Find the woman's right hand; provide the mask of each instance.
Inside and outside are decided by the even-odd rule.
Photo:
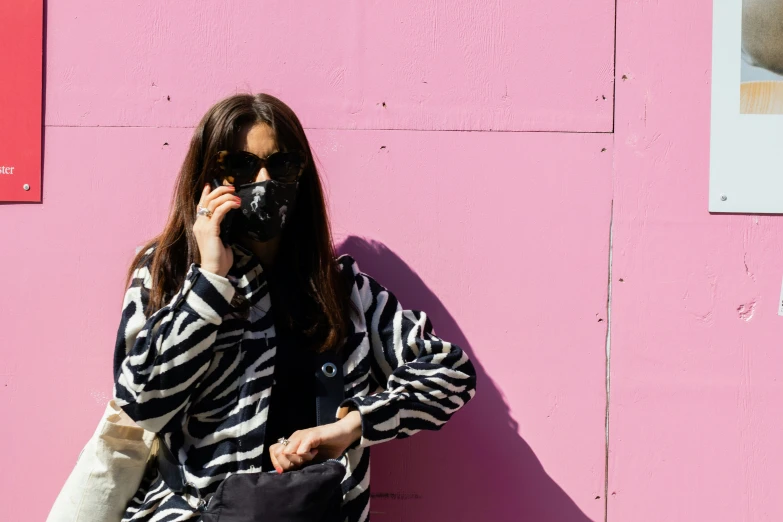
[[[240,199],[234,195],[234,187],[229,185],[213,189],[207,184],[202,192],[201,198],[198,205],[208,209],[212,212],[211,218],[204,215],[198,215],[194,224],[193,229],[200,255],[201,263],[201,269],[224,277],[226,276],[233,263],[233,252],[229,246],[224,245],[220,237],[220,225],[226,214],[233,209],[240,208]]]

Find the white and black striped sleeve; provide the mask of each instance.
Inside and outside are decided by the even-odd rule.
[[[187,404],[195,386],[210,364],[212,349],[222,317],[230,312],[235,289],[228,279],[202,270],[195,264],[191,266],[181,289],[166,306],[147,316],[145,310],[148,302],[151,280],[147,263],[134,271],[131,283],[125,295],[122,315],[115,348],[115,398],[132,419],[145,429],[155,432],[167,431],[166,426]]]
[[[405,438],[421,430],[439,430],[453,414],[475,395],[476,376],[474,367],[462,349],[435,336],[429,318],[422,312],[403,309],[393,294],[367,275],[358,272],[356,283],[364,310],[371,349],[371,371],[384,390],[375,394],[346,400],[345,405],[352,405],[359,410],[362,420],[362,437],[359,445],[364,447],[396,438]]]

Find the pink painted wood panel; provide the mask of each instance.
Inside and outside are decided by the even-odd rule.
[[[327,179],[337,236],[367,271],[392,288],[408,307],[428,310],[439,334],[464,346],[476,361],[480,376],[478,398],[441,431],[377,447],[373,464],[374,520],[518,520],[521,512],[540,522],[601,520],[604,477],[604,343],[610,197],[611,136],[531,133],[457,133],[378,131],[309,131]],[[19,226],[0,228],[0,244],[15,245],[3,255],[0,279],[3,295],[0,415],[24,426],[3,435],[4,464],[15,473],[0,475],[0,497],[9,520],[41,520],[94,427],[111,390],[111,357],[122,292],[124,269],[136,246],[159,229],[165,219],[172,181],[190,135],[189,129],[47,128],[44,205],[2,207],[3,219]],[[36,502],[17,502],[32,491],[36,491]]]
[[[166,215],[172,181],[193,125],[211,102],[234,89],[272,90],[291,103],[305,123],[327,176],[336,234],[365,269],[394,290],[407,306],[428,310],[439,333],[463,345],[476,361],[480,376],[478,397],[442,431],[379,447],[373,455],[374,521],[475,520],[558,522],[604,521],[604,361],[610,204],[615,200],[608,521],[778,521],[783,519],[783,453],[780,448],[783,352],[778,348],[783,319],[775,315],[782,273],[783,230],[777,217],[707,215],[710,51],[710,3],[662,1],[619,2],[617,134],[432,132],[457,129],[611,131],[613,8],[609,3],[352,2],[319,4],[297,11],[282,2],[185,3],[103,3],[81,0],[48,5],[47,122],[43,205],[1,205],[0,254],[0,415],[14,426],[1,435],[3,464],[14,472],[0,477],[0,497],[8,520],[42,520],[111,393],[111,351],[118,317],[124,267],[137,244],[159,229]]]
[[[378,448],[373,465],[376,520],[411,521],[491,521],[584,522],[603,518],[606,295],[611,184],[611,136],[537,133],[349,132],[319,131],[311,134],[327,173],[336,235],[348,238],[343,250],[354,253],[361,267],[395,290],[405,306],[429,311],[438,334],[466,347],[480,371],[477,398],[441,432],[423,435]],[[360,238],[369,238],[382,244],[375,247]]]
[[[616,177],[613,265],[609,502],[608,521],[670,522],[704,520],[727,522],[783,520],[783,451],[781,446],[783,389],[781,378],[783,318],[776,316],[782,273],[783,225],[778,217],[708,215],[707,208],[709,155],[711,2],[663,0],[656,2],[620,1],[618,13],[618,78],[617,92]]]
[[[308,114],[307,126],[317,128],[368,129],[612,131],[614,1],[478,2],[467,0],[298,2],[241,0],[232,2],[168,1],[107,2],[96,0],[78,0],[49,4],[47,124],[65,126],[190,126],[202,115],[204,108],[231,91],[264,91],[279,95]]]
[[[42,205],[0,205],[2,222],[13,225],[0,227],[0,268],[0,415],[5,419],[0,437],[4,469],[13,471],[0,473],[0,501],[5,506],[2,520],[44,521],[55,497],[96,426],[112,391],[112,354],[124,289],[124,273],[139,243],[158,232],[166,218],[174,177],[184,154],[190,130],[144,129],[48,128],[45,135],[44,190]]]

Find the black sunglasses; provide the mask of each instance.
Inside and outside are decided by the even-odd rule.
[[[298,151],[290,152],[276,152],[263,159],[254,154],[246,151],[219,151],[215,157],[212,175],[221,184],[227,183],[231,185],[238,186],[253,183],[258,173],[262,168],[266,168],[272,180],[283,183],[296,183],[301,174],[305,163],[304,154]]]

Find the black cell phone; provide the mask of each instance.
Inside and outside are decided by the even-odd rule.
[[[233,227],[232,226],[235,216],[239,209],[231,209],[224,217],[221,223],[220,232],[220,238],[226,246],[230,245],[234,239]],[[213,179],[211,183],[213,190],[222,186],[218,180]]]

